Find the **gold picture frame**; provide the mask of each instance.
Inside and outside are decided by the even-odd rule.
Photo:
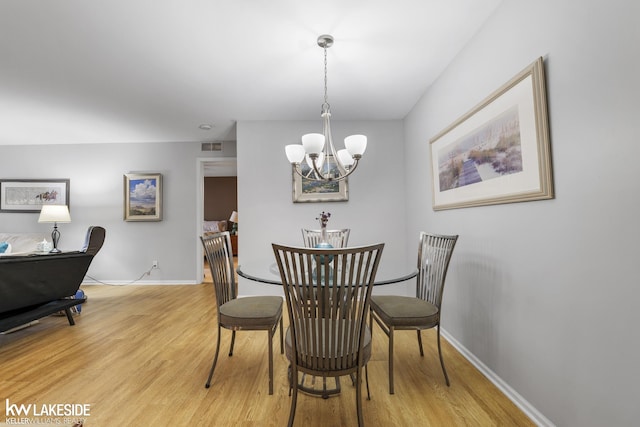
[[[539,58],[475,107],[430,140],[433,210],[439,210],[547,199],[554,198],[553,189],[546,93],[543,58]]]
[[[124,221],[162,221],[162,174],[158,173],[129,173],[124,175]]]

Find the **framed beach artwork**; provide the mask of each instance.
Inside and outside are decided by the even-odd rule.
[[[162,221],[162,175],[158,173],[130,173],[124,175],[124,221]]]
[[[433,210],[439,210],[554,198],[553,189],[545,82],[542,57],[538,59],[474,108],[430,140],[431,164],[433,195]]]
[[[296,173],[294,167],[292,167],[292,179],[293,183],[292,196],[294,203],[313,202],[321,202],[348,201],[348,179],[340,181],[317,181],[305,178]],[[311,173],[311,168],[306,162],[302,162],[300,165],[303,176]]]
[[[0,212],[40,212],[43,205],[69,205],[70,183],[70,179],[6,179],[0,181]]]

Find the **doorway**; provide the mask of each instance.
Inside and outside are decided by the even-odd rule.
[[[196,278],[204,279],[204,253],[200,239],[203,229],[205,218],[205,177],[237,177],[237,158],[233,157],[221,157],[219,158],[198,158],[196,166],[197,170],[197,177],[196,214],[196,224],[195,228],[197,249],[196,250],[197,259],[196,266]],[[229,219],[231,212],[227,214],[218,213],[213,215],[226,216],[226,218],[220,218],[220,220]]]

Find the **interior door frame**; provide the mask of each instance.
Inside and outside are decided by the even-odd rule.
[[[203,261],[204,259],[204,253],[200,239],[202,232],[202,226],[204,219],[204,188],[205,166],[210,166],[215,167],[216,162],[223,162],[227,164],[231,161],[237,163],[237,157],[210,157],[202,158],[200,157],[196,159],[196,172],[197,178],[196,193],[196,219],[195,228],[196,260],[196,280],[202,282],[204,275]]]

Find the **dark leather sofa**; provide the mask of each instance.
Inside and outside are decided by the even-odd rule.
[[[70,299],[78,290],[94,257],[103,245],[105,237],[105,228],[93,226],[88,231],[84,247],[80,251],[57,254],[10,256],[0,258],[0,333],[60,311],[65,311],[70,326],[75,324],[70,308],[84,302],[86,299]]]

